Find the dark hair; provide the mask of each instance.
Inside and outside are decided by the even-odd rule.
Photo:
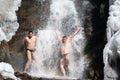
[[[29,31],[28,33],[33,33],[33,31]]]
[[[63,36],[62,39],[62,43],[64,43],[63,39],[66,38],[67,38],[67,36]]]
[[[63,36],[62,38],[67,38],[67,36]]]

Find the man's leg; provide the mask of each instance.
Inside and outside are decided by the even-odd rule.
[[[25,74],[32,60],[32,56],[30,51],[28,49],[26,53],[27,55],[27,59],[28,59],[25,65],[24,72]]]
[[[70,68],[69,63],[70,59],[70,55],[68,54],[65,59],[65,64],[66,74],[69,75],[69,66]]]
[[[63,59],[61,59],[60,62],[60,68],[63,75],[64,77],[66,74],[64,67],[65,63]]]

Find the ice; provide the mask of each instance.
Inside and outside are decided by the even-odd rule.
[[[120,28],[120,21],[119,23],[120,19],[120,4],[119,6],[120,0],[116,0],[114,4],[110,6],[109,11],[109,15],[107,23],[107,40],[111,40],[110,39]]]
[[[12,66],[8,63],[2,62],[0,62],[0,73],[4,79],[11,78],[15,80],[21,80],[17,78],[14,74],[14,70]]]
[[[105,80],[109,80],[111,78],[107,78],[109,77],[117,79],[119,76],[119,66],[117,64],[117,59],[119,59],[120,57],[119,58],[120,52],[120,0],[118,0],[114,1],[116,0],[112,1],[114,2],[114,4],[110,6],[109,13],[109,15],[107,23],[107,39],[108,41],[106,45],[105,46],[103,53],[104,65],[105,63],[104,72],[104,78]]]
[[[12,37],[14,34],[15,36],[15,33],[17,30],[19,26],[18,22],[17,21],[16,10],[17,12],[18,8],[19,6],[20,8],[21,0],[0,0],[0,5],[3,7],[0,7],[0,34],[1,38],[0,36],[0,42],[3,40],[9,41]]]

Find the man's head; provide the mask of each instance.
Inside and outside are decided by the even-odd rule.
[[[28,36],[30,39],[33,35],[33,31],[29,31],[28,34]]]
[[[67,37],[65,36],[62,37],[62,41],[64,44],[67,40]]]

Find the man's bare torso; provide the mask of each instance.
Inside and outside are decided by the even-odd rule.
[[[66,43],[62,43],[61,46],[61,54],[69,54],[70,52],[70,44],[71,46],[69,39],[67,39]]]
[[[36,37],[34,36],[30,37],[32,38],[27,37],[25,38],[26,46],[27,49],[34,50],[35,49],[36,41]]]

